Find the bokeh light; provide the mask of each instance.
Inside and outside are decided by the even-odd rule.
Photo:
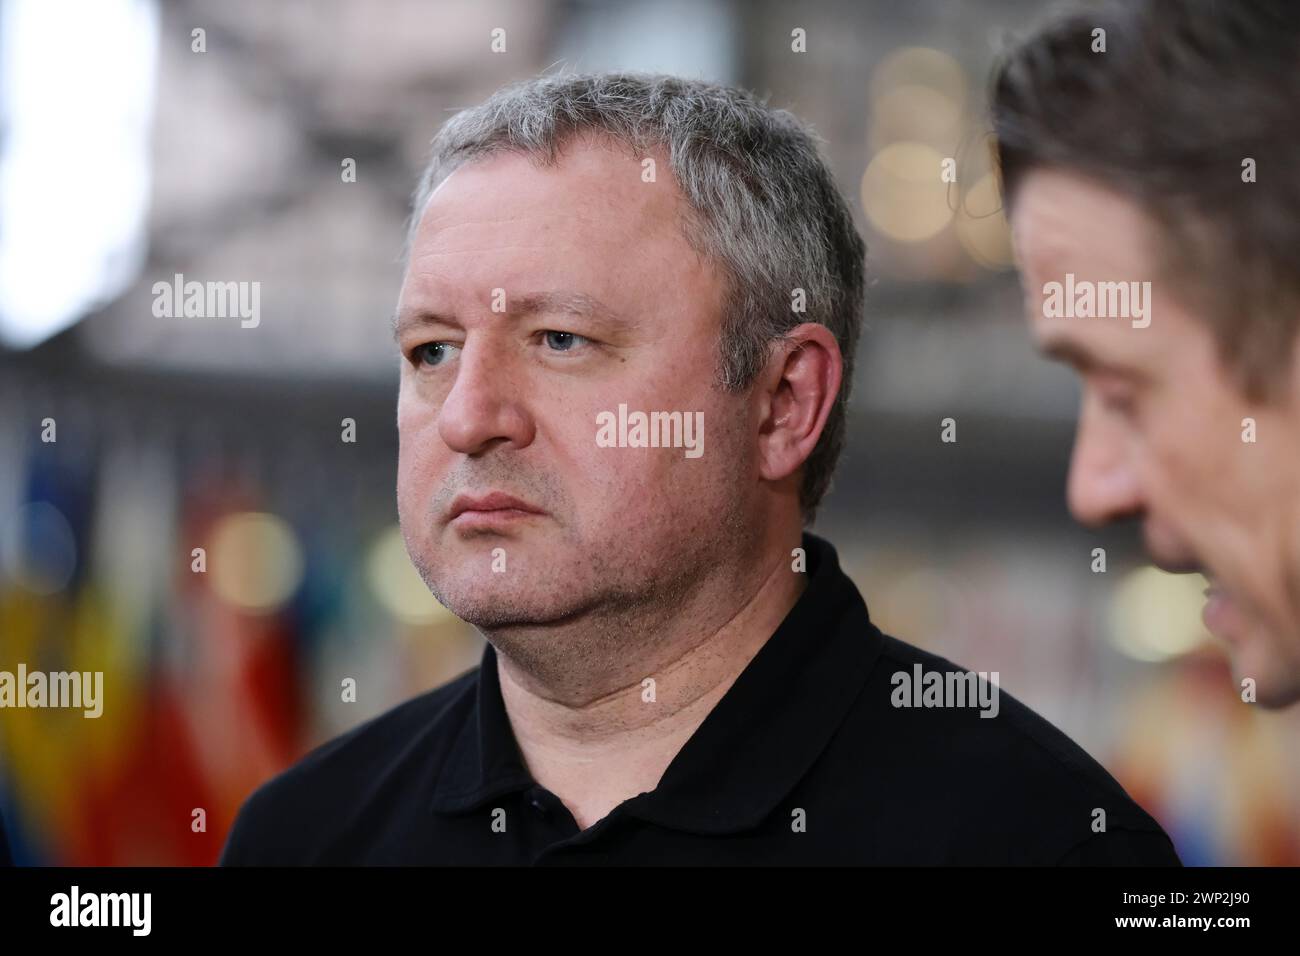
[[[265,512],[243,512],[224,517],[214,529],[208,562],[213,588],[218,595],[236,606],[252,612],[265,613],[279,608],[291,597],[302,579],[303,563],[300,547],[292,530],[283,519]]]
[[[903,142],[885,146],[871,161],[862,179],[861,194],[864,210],[874,226],[892,240],[911,243],[928,240],[943,230],[954,216],[947,185],[940,180],[943,156],[931,146],[917,142]]]
[[[432,596],[410,560],[399,526],[393,525],[378,536],[369,549],[367,561],[367,576],[371,589],[379,603],[395,618],[408,624],[425,625],[454,619],[453,615]]]
[[[1149,565],[1129,572],[1121,580],[1112,597],[1110,609],[1111,639],[1115,647],[1128,656],[1143,661],[1163,661],[1186,653],[1210,639],[1200,617],[1205,601],[1203,592],[1208,583],[1200,574],[1170,574]]]

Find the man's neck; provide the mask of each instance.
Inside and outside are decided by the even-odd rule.
[[[765,551],[765,558],[745,580],[720,573],[705,581],[657,627],[656,641],[646,644],[646,658],[614,680],[601,673],[568,676],[565,689],[556,693],[500,652],[496,656],[501,692],[520,751],[533,778],[564,801],[581,829],[588,828],[624,800],[655,788],[668,765],[791,610],[806,585],[806,575],[791,572],[790,547],[779,546]],[[550,640],[580,639],[578,634],[551,634]],[[574,692],[585,685],[589,693]]]

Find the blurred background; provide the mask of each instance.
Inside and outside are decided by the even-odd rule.
[[[20,864],[212,864],[239,805],[254,787],[321,742],[478,664],[482,638],[432,601],[406,557],[395,514],[397,356],[387,325],[398,291],[403,223],[428,142],[443,120],[504,84],[549,70],[637,69],[678,73],[750,87],[815,125],[869,245],[870,287],[845,458],[816,530],[832,540],[883,629],[976,670],[1000,671],[1002,688],[1037,710],[1095,755],[1168,830],[1186,864],[1300,864],[1300,712],[1273,714],[1240,703],[1223,655],[1200,625],[1201,581],[1149,568],[1132,529],[1095,534],[1074,526],[1064,507],[1064,486],[1078,395],[1071,373],[1034,356],[1023,323],[982,112],[989,67],[1001,48],[1043,11],[1033,0],[795,2],[704,0],[328,0],[195,2],[0,0],[0,669],[103,671],[106,705],[99,720],[60,709],[0,709],[0,810]],[[262,320],[157,318],[153,284],[189,280],[260,282]],[[957,184],[935,182],[942,159],[954,158]],[[958,442],[940,442],[941,419],[956,419]],[[356,680],[356,702],[341,699],[345,679]]]

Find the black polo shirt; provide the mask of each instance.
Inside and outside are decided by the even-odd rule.
[[[1101,766],[1053,726],[1002,691],[995,717],[983,706],[925,706],[920,696],[901,694],[902,678],[961,671],[948,661],[880,633],[829,543],[805,533],[810,581],[794,608],[671,762],[656,788],[626,800],[584,831],[559,799],[533,780],[522,762],[501,697],[494,648],[486,646],[481,666],[326,743],[256,790],[242,806],[222,854],[222,864],[1056,864],[1179,865],[1169,838]]]

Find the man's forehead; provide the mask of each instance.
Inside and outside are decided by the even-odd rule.
[[[667,290],[674,285],[694,285],[703,271],[717,281],[715,265],[703,261],[685,234],[683,216],[690,211],[667,167],[667,156],[650,153],[643,159],[656,161],[653,171],[627,149],[598,141],[573,143],[560,153],[556,165],[540,165],[534,158],[515,152],[498,152],[460,166],[438,185],[423,211],[410,248],[405,286],[408,293],[421,294],[447,282],[480,282],[480,272],[490,273],[490,285],[541,288],[553,283],[589,291],[612,302],[618,289],[644,285]]]
[[[1055,169],[1037,169],[1028,173],[1019,189],[1010,224],[1018,261],[1032,272],[1053,274],[1084,270],[1124,272],[1113,278],[1154,279],[1150,274],[1157,264],[1152,253],[1153,222],[1133,200],[1076,173]]]
[[[729,288],[723,266],[696,248],[686,229],[697,220],[670,169],[667,154],[650,148],[642,157],[625,147],[598,142],[572,144],[560,153],[554,166],[540,165],[527,155],[503,152],[468,162],[444,179],[427,204],[413,236],[393,324],[415,329],[441,317],[442,325],[465,326],[508,304],[513,315],[521,296],[549,291],[587,296],[586,306],[572,297],[546,300],[547,309],[523,309],[520,314],[544,312],[587,316],[575,328],[608,335],[608,342],[626,344],[660,334],[718,334]]]
[[[609,287],[639,282],[647,271],[682,280],[695,254],[685,236],[675,194],[660,184],[641,182],[640,165],[622,156],[614,156],[603,169],[577,169],[574,156],[564,156],[557,167],[537,167],[528,157],[504,154],[460,167],[446,180],[425,207],[408,254],[408,278],[419,280],[421,273],[447,273],[464,278],[467,271],[491,273],[491,287],[504,285],[507,279],[537,288],[544,287],[553,271],[561,274],[555,279],[608,297],[615,294]]]
[[[421,213],[421,222],[432,217],[435,225],[468,213],[481,213],[482,207],[495,208],[502,217],[523,211],[566,218],[599,215],[604,222],[671,210],[681,197],[664,157],[653,149],[642,158],[603,140],[573,140],[560,150],[554,163],[543,163],[539,157],[504,148],[461,164],[437,185]],[[645,175],[647,169],[654,171],[652,176]]]

